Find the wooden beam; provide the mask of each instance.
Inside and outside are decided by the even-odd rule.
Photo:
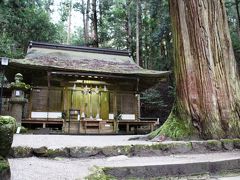
[[[110,78],[123,79],[127,79],[134,80],[138,79],[137,77],[133,77],[118,75],[107,74],[93,73],[87,73],[71,72],[56,71],[52,71],[51,74],[54,75],[69,75],[76,76],[74,75],[83,76],[87,76],[84,78],[89,78],[89,76],[92,76],[94,80],[95,79],[94,76],[96,76],[106,78]]]

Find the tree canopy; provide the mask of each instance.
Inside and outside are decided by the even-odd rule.
[[[28,1],[24,0],[16,1],[7,1],[1,1],[0,6],[0,23],[2,29],[0,35],[0,56],[15,57],[23,57],[27,47],[29,41],[34,40],[34,41],[57,42],[61,42],[62,35],[61,34],[61,27],[52,23],[50,16],[45,8],[44,4],[39,1]]]

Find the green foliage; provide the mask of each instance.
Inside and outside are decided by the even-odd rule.
[[[171,34],[169,10],[167,0],[152,0],[148,1],[141,1],[141,6],[140,29],[140,50],[141,48],[140,58],[144,67],[149,69],[162,70],[169,70],[172,66],[172,38]],[[98,25],[99,46],[105,48],[113,48],[123,50],[129,50],[135,60],[136,52],[136,13],[137,2],[129,0],[99,0]],[[91,44],[91,36],[87,43],[85,41],[83,30],[79,35],[79,30],[73,34],[73,44],[80,45],[86,43],[87,46]],[[73,5],[74,10],[86,15],[86,3],[78,2]]]
[[[72,40],[71,41],[73,45],[77,45],[84,46],[84,33],[82,28],[80,27],[78,27],[74,32],[74,34],[72,36]]]
[[[9,169],[10,168],[9,165],[8,161],[1,156],[0,157],[0,172],[1,172],[6,169]]]
[[[62,22],[66,22],[70,14],[69,13],[70,6],[72,5],[70,0],[65,0],[61,2],[59,10],[60,15],[61,19]]]
[[[11,37],[4,32],[0,36],[0,56],[13,57],[21,57],[23,56],[23,52],[19,49],[16,49],[15,46],[15,42],[12,37]]]
[[[0,116],[0,126],[3,125],[12,124],[10,125],[15,125],[16,123],[16,121],[13,117],[9,116]]]
[[[151,106],[156,108],[160,108],[164,106],[165,106],[165,105],[162,99],[160,91],[156,89],[150,88],[152,89],[148,89],[142,93],[141,94],[141,102],[147,105],[147,106]]]
[[[236,6],[235,2],[237,2],[238,1],[226,0],[225,2],[228,18],[229,29],[230,31],[232,42],[233,48],[236,52],[236,50],[240,50],[240,28],[239,30],[240,25],[238,24],[239,22],[237,15]],[[238,0],[239,5],[240,7],[240,1]],[[240,12],[240,9],[239,10]]]
[[[23,57],[27,47],[29,40],[38,41],[53,42],[57,42],[61,41],[59,34],[60,27],[52,23],[50,17],[49,13],[45,9],[44,3],[39,3],[43,1],[32,1],[21,0],[17,1],[10,1],[0,2],[0,23],[1,27],[0,38],[0,56],[5,56],[15,58]]]

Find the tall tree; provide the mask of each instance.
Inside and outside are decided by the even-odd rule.
[[[159,134],[175,138],[182,138],[193,134],[197,134],[202,138],[208,139],[212,138],[216,139],[228,137],[240,137],[240,87],[239,80],[228,27],[224,4],[224,0],[170,0],[170,11],[172,22],[172,27],[174,39],[174,70],[176,82],[176,101],[171,113],[167,120],[161,128],[151,134],[151,136]]]
[[[98,38],[98,26],[97,11],[97,5],[96,0],[92,0],[92,16],[93,32],[93,45],[94,47],[98,47],[98,41],[99,43]]]
[[[142,12],[141,4],[141,0],[137,0],[136,6],[137,4],[136,17],[136,63],[141,66],[142,66],[141,50],[141,16],[142,18],[141,13],[142,13],[141,10]]]
[[[83,32],[84,44],[85,45],[89,44],[88,43],[88,39],[86,25],[86,5],[84,0],[82,0],[80,4],[80,2],[75,3],[73,7],[75,11],[79,11],[82,15]]]
[[[85,37],[87,40],[87,45],[88,47],[89,39],[89,20],[90,6],[90,0],[87,0],[86,13],[86,28],[85,26],[86,30],[86,37]]]
[[[127,39],[127,49],[130,50],[131,50],[132,37],[132,33],[131,30],[132,32],[131,21],[131,0],[126,0],[126,6],[127,10],[126,23]]]
[[[68,17],[68,29],[67,40],[67,44],[70,44],[71,42],[71,33],[72,19],[72,0],[69,0],[68,5],[69,14],[68,12],[69,16]]]

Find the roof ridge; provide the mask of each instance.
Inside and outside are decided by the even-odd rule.
[[[129,51],[117,50],[113,49],[97,48],[81,46],[66,45],[62,44],[56,44],[41,42],[34,41],[30,41],[29,44],[29,48],[35,47],[42,48],[56,49],[72,51],[87,52],[96,53],[107,54],[114,55],[131,56]]]

